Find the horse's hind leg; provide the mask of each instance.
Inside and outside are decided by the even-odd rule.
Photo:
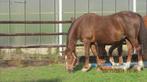
[[[142,70],[144,66],[143,61],[141,49],[141,47],[138,43],[137,41],[134,45],[135,49],[133,50],[136,50],[138,57],[138,65],[136,66],[136,70],[139,71],[141,71]]]
[[[122,44],[123,42],[119,44],[112,45],[109,50],[109,60],[112,65],[116,65],[116,62],[115,64],[114,59],[112,53],[115,48],[117,48],[118,54],[118,64],[121,64],[119,65],[123,64],[122,51]]]
[[[118,57],[119,55],[118,60],[119,65],[123,64],[122,51],[122,45],[124,44],[120,44],[117,49],[118,53]]]
[[[90,52],[89,54],[90,46],[90,42],[88,41],[84,41],[85,54],[85,60],[84,65],[82,69],[83,72],[85,72],[89,70],[91,66],[90,67],[89,60],[89,56]]]
[[[118,43],[116,43],[111,46],[109,50],[109,60],[112,65],[116,65],[121,64],[119,65],[123,64],[122,51],[122,49],[123,43],[125,39],[123,39]],[[119,58],[118,56],[118,62],[119,63],[115,64],[114,59],[112,53],[114,49],[116,49],[117,48]]]
[[[112,45],[109,50],[109,59],[110,63],[114,66],[115,64],[114,59],[112,54],[113,50],[117,47],[116,45]]]
[[[132,55],[131,54],[132,50],[131,52],[132,48],[134,53],[136,52],[138,56],[138,62],[137,71],[139,71],[144,67],[143,62],[141,50],[141,48],[137,39],[130,39],[130,43],[132,44],[127,44],[127,45],[129,48],[128,56],[127,61],[125,68],[126,69],[128,69],[130,67]],[[132,46],[132,47],[131,48],[131,46]]]
[[[142,70],[144,66],[143,62],[143,58],[141,50],[141,47],[137,41],[136,42],[134,45],[136,45],[134,47],[136,48],[134,49],[137,53],[138,57],[138,65],[136,66],[136,70],[139,71],[141,71]]]

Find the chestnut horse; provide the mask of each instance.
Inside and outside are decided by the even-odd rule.
[[[82,70],[86,71],[90,68],[89,65],[89,51],[92,46],[98,51],[94,51],[97,56],[97,60],[99,63],[97,64],[102,64],[98,61],[100,61],[99,54],[99,50],[100,47],[105,45],[112,44],[120,43],[121,40],[126,39],[128,40],[132,47],[133,51],[137,53],[138,55],[138,70],[142,70],[140,69],[144,67],[143,63],[141,49],[141,43],[139,39],[141,36],[140,34],[144,25],[142,17],[138,14],[133,12],[125,11],[121,12],[120,12],[107,16],[99,16],[93,13],[84,14],[78,18],[72,23],[68,32],[66,48],[65,52],[66,68],[68,71],[72,71],[73,70],[75,66],[77,61],[76,50],[76,46],[77,40],[81,40],[79,41],[83,42],[85,51],[85,62],[83,67]],[[125,64],[124,69],[128,69],[130,66],[131,61],[127,61],[126,66]],[[130,60],[132,59],[127,59]]]

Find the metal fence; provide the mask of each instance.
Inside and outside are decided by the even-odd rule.
[[[63,4],[60,4],[60,0],[0,0],[0,48],[30,48],[37,47],[35,48],[46,47],[62,47],[66,46],[64,45],[66,41],[66,36],[62,36],[62,44],[59,45],[59,39],[60,39],[59,35],[66,35],[66,34],[71,22],[71,17],[72,17],[76,18],[84,13],[96,13],[100,15],[108,15],[116,12],[123,11],[129,11],[127,10],[135,11],[139,13],[143,16],[147,14],[147,0],[61,0]],[[59,29],[59,24],[62,24],[63,29]],[[62,6],[62,11],[60,11],[60,6]],[[60,21],[60,15],[61,13],[62,18]],[[59,30],[63,30],[61,34]],[[69,23],[67,24],[64,23]]]

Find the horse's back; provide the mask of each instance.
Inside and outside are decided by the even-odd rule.
[[[139,27],[140,23],[140,16],[137,14],[132,12],[124,11],[122,12],[121,12],[106,16],[100,16],[94,13],[91,13],[85,14],[81,16],[75,20],[72,26],[72,29],[73,27],[77,35],[77,37],[81,39],[81,40],[86,39],[87,39],[94,42],[95,41],[105,42],[106,40],[106,44],[108,42],[112,43],[111,42],[122,40],[120,39],[124,38],[125,34],[128,36],[132,33],[134,33],[132,32],[139,33],[137,32],[139,28],[135,28],[135,30],[133,26],[138,27]],[[112,41],[109,41],[110,40]]]

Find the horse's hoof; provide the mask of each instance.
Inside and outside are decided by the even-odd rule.
[[[85,72],[86,72],[90,70],[91,66],[91,64],[89,64],[89,67],[85,68],[86,67],[82,68],[82,70],[80,71]]]
[[[81,72],[82,70],[82,72],[86,72],[90,69],[86,68],[82,68]]]
[[[143,69],[140,67],[141,66],[137,67],[137,71],[139,72]]]
[[[119,66],[121,64],[117,63],[113,63],[112,66]]]
[[[135,65],[133,68],[134,70],[139,72],[143,70],[143,67],[139,65]]]
[[[128,63],[125,64],[121,66],[123,71],[127,71],[130,67],[130,64],[126,64]]]
[[[124,67],[122,69],[123,71],[127,71],[128,68]]]

